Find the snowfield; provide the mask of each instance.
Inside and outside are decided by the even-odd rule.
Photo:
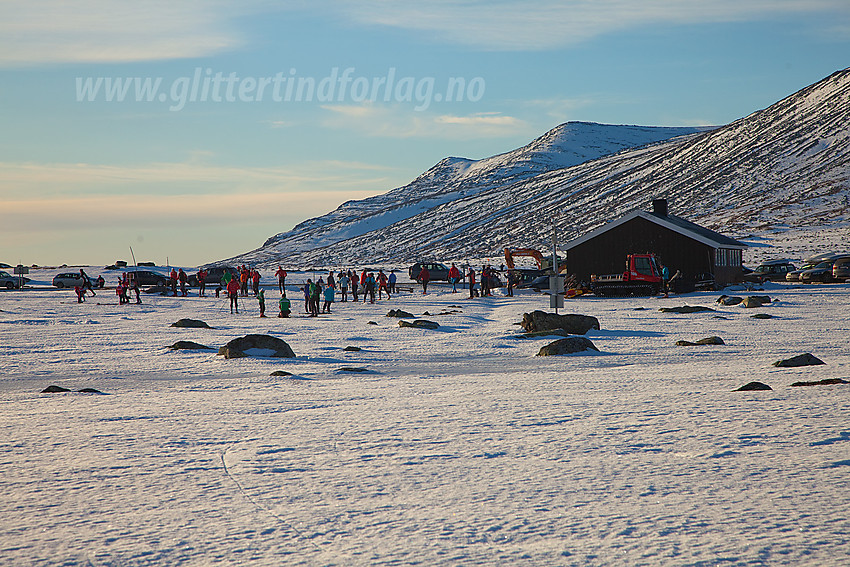
[[[850,384],[791,387],[794,382],[850,377],[850,284],[799,286],[767,284],[762,291],[723,291],[730,295],[768,294],[776,302],[758,309],[717,306],[718,292],[660,298],[574,299],[563,312],[597,316],[603,329],[587,333],[600,352],[536,358],[539,348],[557,338],[519,339],[521,314],[548,307],[547,296],[531,292],[473,300],[433,283],[428,295],[405,293],[374,305],[335,302],[333,315],[305,318],[302,298],[291,286],[294,318],[277,319],[276,288],[267,288],[268,318],[259,319],[256,300],[248,298],[232,316],[224,298],[143,296],[144,305],[119,305],[111,289],[77,305],[73,292],[42,289],[0,293],[0,483],[0,564],[7,565],[746,565],[837,565],[850,563],[848,505],[850,462]],[[269,334],[289,342],[297,359],[246,358],[226,360],[214,351],[173,351],[168,346],[186,339],[217,349],[231,339],[253,333]],[[400,308],[442,325],[436,330],[402,328],[386,312]],[[774,368],[774,361],[809,352],[827,364],[798,368]],[[717,335],[726,345],[681,347],[674,342]],[[711,307],[714,311],[684,315],[658,311],[687,304]],[[169,325],[181,318],[202,319],[214,329],[173,328]],[[773,391],[733,391],[751,380],[769,384]],[[52,383],[72,392],[40,393]],[[94,388],[108,395],[78,393],[81,388]],[[33,272],[34,284],[53,275]],[[269,376],[280,369],[292,376]],[[308,275],[292,274],[292,284]]]

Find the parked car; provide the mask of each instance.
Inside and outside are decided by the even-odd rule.
[[[836,261],[830,260],[820,263],[812,268],[807,270],[802,271],[799,277],[800,282],[805,284],[815,282],[829,283],[833,282],[833,268]]]
[[[760,283],[768,281],[786,281],[787,274],[797,269],[789,260],[781,259],[765,261],[749,273],[745,273],[742,279],[747,282]]]
[[[801,268],[787,273],[786,276],[786,281],[792,282],[796,282],[800,281],[800,275],[805,271],[814,268],[821,263],[833,259],[836,255],[833,253],[828,253],[810,257],[804,260]]]
[[[549,288],[549,275],[542,275],[527,281],[522,281],[516,285],[516,288],[521,289],[532,289],[540,291],[545,289],[548,290]]]
[[[4,287],[11,290],[12,289],[20,288],[21,280],[19,276],[15,276],[8,273],[4,271],[0,271],[0,287]]]
[[[850,280],[850,254],[837,259],[833,267],[833,279],[840,282]]]
[[[78,286],[82,286],[84,282],[83,278],[79,272],[70,272],[66,273],[62,273],[55,275],[52,281],[52,285],[58,288],[69,288]]]
[[[130,274],[130,278],[134,279],[141,286],[166,286],[168,279],[161,274],[147,270],[128,270],[127,273]]]
[[[235,267],[227,266],[216,266],[207,269],[208,274],[205,281],[208,286],[213,286],[219,284],[222,277],[225,271],[229,271],[233,275],[238,273],[238,271]],[[197,272],[196,272],[188,276],[188,284],[193,287],[198,287],[199,283],[197,277]]]
[[[412,280],[419,281],[418,278],[423,266],[429,271],[431,281],[439,280],[444,281],[448,281],[448,273],[450,268],[441,263],[435,262],[418,262],[409,268],[409,275]]]

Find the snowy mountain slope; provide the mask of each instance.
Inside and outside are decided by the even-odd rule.
[[[575,165],[628,149],[696,132],[702,129],[686,127],[654,127],[607,125],[580,122],[571,122],[560,125],[522,148],[480,160],[453,157],[445,158],[407,185],[368,199],[347,202],[328,214],[302,222],[291,230],[268,239],[260,249],[226,261],[233,263],[269,264],[283,258],[286,263],[291,255],[308,251],[381,229],[428,211],[440,205],[498,187],[514,183],[541,173]]]
[[[503,184],[446,202],[407,220],[339,243],[289,256],[289,262],[305,265],[339,265],[410,261],[425,256],[457,261],[497,256],[503,246],[549,247],[553,219],[564,242],[637,208],[648,209],[651,198],[667,197],[672,213],[732,236],[767,235],[820,226],[845,226],[849,223],[850,165],[850,69],[845,69],[766,108],[718,129],[633,150]]]

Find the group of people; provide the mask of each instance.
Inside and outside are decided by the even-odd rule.
[[[305,312],[318,317],[320,310],[318,305],[322,302],[321,313],[331,313],[331,306],[335,301],[336,293],[339,292],[341,302],[348,302],[350,292],[352,301],[357,302],[362,295],[363,302],[369,301],[374,304],[376,300],[376,293],[378,300],[383,299],[383,293],[389,299],[396,293],[397,275],[392,271],[388,274],[384,273],[382,269],[375,273],[364,269],[359,275],[353,270],[341,271],[336,274],[332,271],[328,273],[326,281],[322,276],[314,282],[310,277],[302,288],[305,302]],[[282,293],[286,294],[284,289],[281,285]]]
[[[484,265],[480,273],[480,297],[492,296],[492,290],[495,286],[497,271],[490,265]],[[452,286],[452,293],[458,293],[457,285],[463,280],[463,276],[460,270],[455,263],[452,263],[448,273],[448,281]],[[466,272],[466,277],[468,281],[469,297],[472,298],[476,297],[479,293],[475,288],[476,282],[476,273],[473,267],[469,266]],[[429,270],[423,265],[416,279],[423,286],[423,294],[427,294],[427,287],[431,277]],[[512,289],[511,285],[512,279],[510,272],[508,278],[508,295],[512,296]]]

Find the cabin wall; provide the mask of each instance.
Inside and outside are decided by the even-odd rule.
[[[626,256],[633,253],[654,253],[662,264],[667,265],[671,276],[679,269],[686,279],[694,279],[697,274],[713,273],[718,283],[730,283],[740,276],[740,250],[727,250],[737,253],[738,265],[714,266],[717,255],[714,248],[652,222],[637,217],[605,232],[592,239],[567,250],[567,264],[569,273],[576,275],[580,281],[589,281],[591,274],[612,274],[624,271]],[[733,261],[736,255],[732,254],[728,257]]]

